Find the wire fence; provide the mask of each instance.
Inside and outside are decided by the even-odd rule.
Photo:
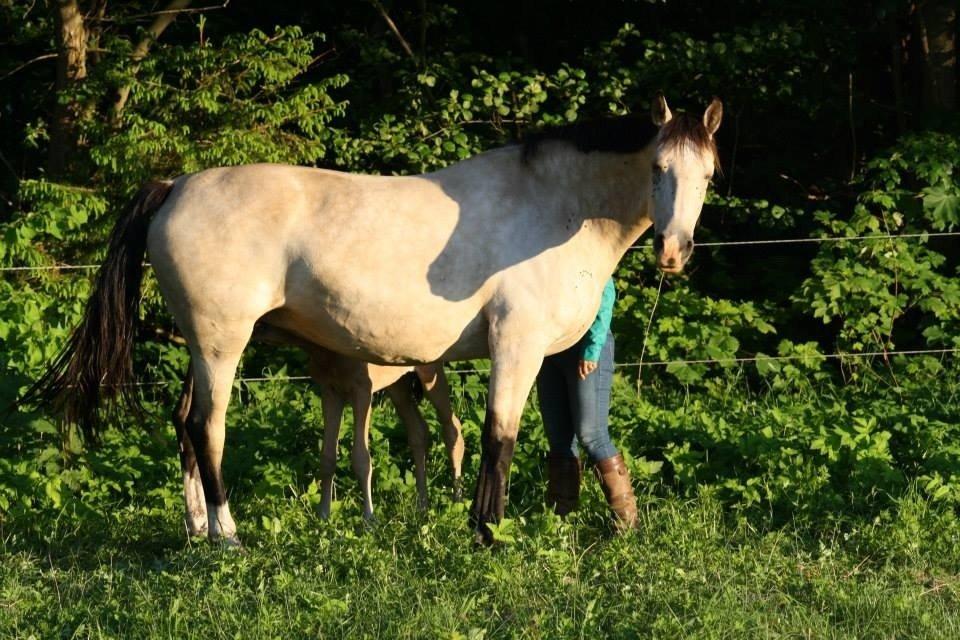
[[[930,238],[955,237],[960,236],[960,231],[946,231],[944,232],[922,232],[918,233],[812,237],[777,239],[709,242],[697,243],[696,247],[707,248],[714,248],[744,246],[772,245],[811,244],[851,242],[859,242],[883,240],[926,240]],[[95,270],[99,268],[100,264],[55,264],[57,265],[21,266],[0,267],[0,273],[63,271],[78,271]],[[651,244],[630,246],[629,251],[649,251],[653,249]],[[151,267],[150,263],[144,263],[144,267]]]
[[[620,369],[642,368],[647,366],[664,367],[683,365],[704,365],[709,364],[730,365],[761,362],[808,361],[859,359],[875,357],[946,356],[960,354],[960,348],[941,348],[939,349],[918,349],[860,352],[844,352],[821,354],[800,354],[783,356],[777,355],[761,355],[741,357],[693,359],[656,360],[624,363],[616,363],[613,368]],[[307,382],[314,379],[307,375],[290,376],[274,376],[240,377],[235,379],[234,383],[296,382]],[[491,368],[469,368],[465,369],[452,367],[445,370],[448,375],[490,374]],[[171,381],[136,382],[135,384],[142,387],[167,386],[180,383]]]
[[[641,361],[615,364],[616,369],[628,369],[635,368],[639,371],[643,366],[664,367],[691,365],[727,365],[763,362],[859,359],[877,357],[955,355],[960,352],[960,348],[941,348],[817,354],[777,355],[762,355],[722,358],[656,360],[646,361],[641,357]],[[849,236],[817,237],[713,242],[697,243],[698,247],[716,248],[742,246],[806,244],[819,243],[862,242],[878,240],[926,240],[931,238],[960,236],[959,231],[884,234]],[[68,271],[96,270],[99,264],[57,265],[0,267],[0,273],[19,272]],[[235,383],[300,382],[313,380],[310,376],[263,376],[236,378]],[[457,369],[450,368],[448,374],[484,374],[490,372],[490,368]],[[167,381],[135,383],[139,386],[167,386],[175,383]],[[652,250],[652,245],[633,245],[629,250]],[[150,267],[150,263],[144,263],[144,267]],[[650,318],[652,324],[654,308]]]

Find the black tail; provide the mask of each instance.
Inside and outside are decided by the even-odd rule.
[[[100,427],[100,406],[102,401],[118,398],[124,407],[138,414],[142,413],[139,395],[134,387],[133,348],[139,316],[140,290],[149,224],[153,214],[160,208],[173,186],[171,181],[153,181],[143,186],[112,230],[107,256],[97,274],[93,292],[87,303],[82,321],[44,375],[19,399],[18,404],[37,407],[48,404],[63,414],[68,424],[78,424],[87,438],[96,438]]]

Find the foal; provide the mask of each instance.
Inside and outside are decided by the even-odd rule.
[[[258,326],[253,338],[272,344],[297,346],[308,354],[308,372],[320,388],[324,420],[324,432],[320,464],[321,492],[320,517],[329,518],[333,496],[333,483],[343,409],[349,402],[354,412],[355,433],[351,457],[353,469],[361,488],[364,506],[363,515],[366,520],[373,517],[372,488],[372,463],[369,447],[369,433],[373,394],[383,389],[387,392],[407,430],[408,443],[412,452],[419,507],[425,508],[428,500],[426,478],[427,426],[418,407],[419,402],[407,376],[413,372],[420,381],[424,394],[434,407],[442,428],[441,432],[453,473],[454,484],[453,495],[455,501],[462,500],[461,472],[464,447],[460,422],[451,407],[448,385],[441,362],[411,367],[373,365],[329,351],[269,326]],[[186,427],[192,399],[194,382],[191,362],[184,380],[183,388],[173,414],[178,440],[184,486],[186,524],[190,535],[207,535],[208,515],[195,452]]]

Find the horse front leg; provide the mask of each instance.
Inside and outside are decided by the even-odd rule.
[[[185,525],[190,536],[205,536],[208,531],[207,513],[203,489],[200,477],[195,450],[187,432],[187,422],[192,401],[194,382],[191,362],[184,377],[182,390],[172,417],[177,436],[183,481],[185,512]]]
[[[491,321],[490,343],[491,355],[491,374],[487,409],[481,439],[481,452],[480,465],[471,514],[476,533],[476,542],[488,545],[495,541],[487,524],[500,522],[504,515],[507,482],[523,408],[543,360],[544,348],[532,338],[537,332],[526,327],[505,327],[502,318],[499,322]]]
[[[415,368],[417,374],[423,386],[426,397],[435,408],[441,427],[441,433],[451,467],[453,478],[453,500],[459,503],[462,499],[462,462],[464,454],[464,441],[462,435],[462,426],[451,405],[449,386],[442,363],[419,366]]]

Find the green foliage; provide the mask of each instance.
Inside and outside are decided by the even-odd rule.
[[[200,43],[166,48],[165,55],[148,57],[134,78],[124,66],[102,69],[102,83],[88,83],[85,90],[106,95],[119,82],[132,83],[131,97],[118,131],[113,122],[90,122],[88,136],[99,143],[91,148],[90,158],[96,167],[130,189],[152,177],[178,175],[217,166],[262,162],[309,164],[324,159],[330,147],[339,144],[339,132],[329,124],[346,110],[346,102],[331,95],[347,83],[347,76],[339,73],[304,83],[304,76],[313,64],[316,47],[324,36],[304,33],[297,27],[284,27],[269,35],[259,30],[228,36],[221,43],[205,40]]]
[[[364,525],[346,450],[337,468],[338,500],[330,522],[317,519],[316,397],[293,384],[271,383],[245,386],[231,411],[231,444],[226,471],[246,552],[234,554],[182,536],[179,476],[171,427],[107,433],[103,448],[65,462],[50,425],[0,432],[3,443],[18,443],[22,456],[0,455],[3,539],[0,543],[0,635],[27,637],[64,633],[97,637],[164,637],[202,633],[264,637],[298,635],[396,637],[580,636],[629,637],[640,627],[660,636],[763,637],[818,635],[941,637],[958,629],[955,576],[959,528],[946,478],[958,468],[956,407],[926,408],[936,393],[912,395],[908,406],[876,387],[820,402],[808,391],[745,401],[739,388],[687,399],[680,393],[645,387],[641,398],[618,378],[613,431],[629,451],[640,500],[640,529],[623,538],[611,537],[598,484],[587,474],[582,509],[565,522],[544,509],[540,463],[514,469],[507,519],[497,528],[501,547],[482,551],[469,543],[466,505],[451,503],[442,446],[434,435],[429,460],[432,498],[428,512],[417,513],[412,483],[385,481],[408,471],[402,431],[389,409],[377,410],[374,447],[377,524]],[[927,475],[910,483],[887,468],[907,469],[924,457]],[[521,444],[543,442],[532,412],[526,416]],[[782,521],[764,514],[794,500],[805,507]],[[468,432],[468,454],[476,454],[476,431]],[[665,460],[640,459],[645,447]]]
[[[909,240],[883,239],[855,242],[824,243],[811,265],[811,274],[793,300],[812,309],[814,317],[837,324],[837,345],[844,350],[889,350],[899,343],[918,344],[917,330],[929,346],[956,346],[960,316],[960,287],[954,255],[952,238],[938,243],[921,238]],[[960,145],[955,136],[933,132],[904,137],[893,149],[868,164],[853,213],[848,218],[824,211],[816,214],[828,236],[847,236],[913,234],[954,229],[958,222],[957,196],[960,191],[960,167],[956,164]]]
[[[687,276],[659,280],[648,239],[620,263],[615,324],[618,362],[611,425],[641,493],[643,527],[637,535],[610,541],[600,491],[588,477],[582,512],[564,523],[542,509],[544,436],[535,401],[526,406],[511,477],[508,518],[495,529],[503,548],[490,553],[469,550],[465,508],[445,498],[451,478],[437,437],[430,451],[431,511],[417,515],[405,436],[390,409],[378,409],[371,436],[380,527],[362,528],[346,441],[339,455],[339,497],[330,523],[316,521],[320,402],[301,385],[236,383],[225,472],[249,555],[223,556],[176,537],[182,504],[172,430],[166,420],[188,355],[162,336],[174,330],[149,271],[144,286],[144,337],[136,359],[153,416],[143,425],[115,415],[100,449],[86,449],[46,411],[0,415],[0,635],[74,636],[269,635],[490,637],[629,636],[644,628],[652,636],[957,636],[955,575],[960,491],[957,366],[951,358],[829,358],[837,352],[960,346],[960,255],[954,238],[925,237],[698,249]],[[257,19],[259,6],[180,16],[138,65],[131,60],[143,3],[109,4],[84,80],[52,96],[54,20],[35,3],[0,3],[0,23],[11,35],[0,55],[0,267],[97,263],[118,210],[144,181],[222,165],[274,161],[386,174],[431,171],[522,136],[533,127],[645,111],[653,91],[665,90],[673,108],[700,109],[714,93],[726,102],[719,140],[726,177],[716,176],[697,241],[919,234],[960,229],[960,147],[955,112],[895,135],[909,109],[877,88],[893,85],[874,60],[905,15],[897,3],[836,5],[618,3],[615,12],[584,2],[529,2],[520,7],[483,3],[383,4],[413,48],[408,55],[370,3],[275,3]],[[78,320],[90,287],[90,271],[0,273],[0,407],[12,401],[54,356]],[[452,388],[467,444],[467,487],[478,464],[487,382],[485,361],[451,365]],[[76,152],[69,173],[55,181],[41,168],[51,135],[55,99],[78,104]],[[242,362],[242,375],[301,375],[299,354],[253,347]],[[127,85],[131,96],[118,118],[112,112],[117,89]],[[866,28],[864,16],[895,23]]]

